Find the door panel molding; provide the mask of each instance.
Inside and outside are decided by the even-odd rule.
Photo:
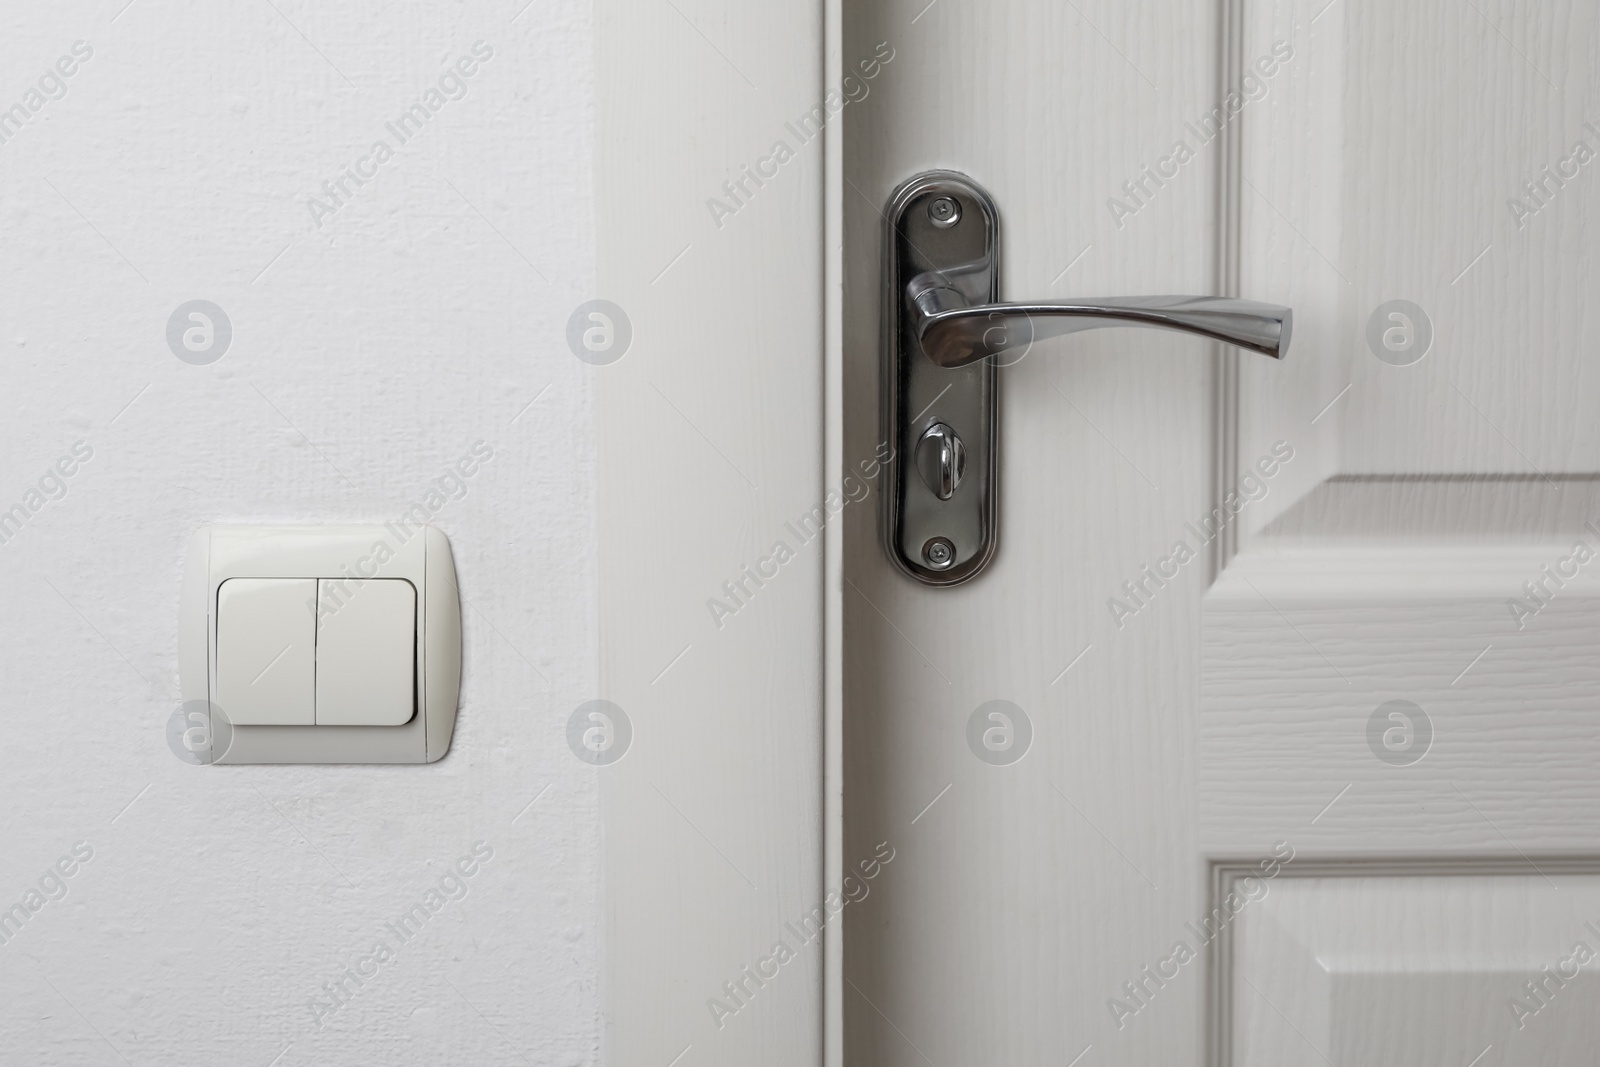
[[[1221,296],[1240,297],[1240,240],[1241,138],[1237,123],[1230,123],[1221,130],[1217,164],[1217,242],[1216,291]],[[1216,366],[1214,390],[1215,463],[1213,499],[1222,502],[1241,474],[1239,451],[1240,353],[1228,346],[1216,344]],[[1245,33],[1245,0],[1219,0],[1218,77],[1216,100],[1226,99],[1232,72],[1242,68]],[[1237,551],[1238,529],[1230,522],[1212,542],[1212,578],[1222,571]]]
[[[1542,886],[1544,880],[1578,876],[1600,878],[1600,853],[1568,853],[1502,854],[1488,853],[1428,857],[1373,854],[1324,855],[1310,858],[1301,854],[1284,864],[1265,892],[1239,910],[1238,917],[1271,896],[1270,886],[1281,882],[1308,882],[1315,879],[1377,879],[1381,878],[1458,879],[1505,877],[1530,878]],[[1237,978],[1235,951],[1237,919],[1228,923],[1209,946],[1207,1018],[1209,1067],[1233,1067],[1235,1060],[1235,989]],[[1211,909],[1225,909],[1230,894],[1239,893],[1242,880],[1260,873],[1261,858],[1235,854],[1211,859],[1209,876]],[[1595,899],[1600,902],[1600,886]]]

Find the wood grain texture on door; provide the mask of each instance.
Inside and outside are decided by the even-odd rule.
[[[1214,348],[1202,340],[1135,330],[1107,330],[1036,344],[1026,359],[1001,371],[1000,549],[980,578],[953,589],[924,588],[896,572],[879,545],[873,499],[845,510],[845,864],[886,842],[898,852],[864,900],[845,909],[846,1063],[910,1067],[967,1063],[1194,1064],[1200,1055],[1205,977],[1195,966],[1140,1018],[1118,1020],[1107,1005],[1203,906],[1207,887],[1196,849],[1192,781],[1199,685],[1199,594],[1209,577],[1204,558],[1193,559],[1152,606],[1119,627],[1106,605],[1210,508]],[[1174,143],[1218,100],[1216,5],[1180,0],[1142,4],[875,0],[846,7],[845,65],[887,43],[895,54],[866,99],[846,110],[846,468],[871,455],[883,436],[879,421],[880,210],[900,181],[932,167],[964,171],[991,192],[999,208],[1002,300],[1214,292],[1216,146],[1203,145],[1160,187],[1142,174],[1174,155]],[[1026,716],[1033,738],[1020,760],[998,765],[981,754],[991,701],[1005,701]],[[1136,203],[1124,187],[1142,181],[1149,192]]]
[[[897,58],[846,125],[846,461],[869,455],[883,434],[878,420],[880,208],[899,181],[934,166],[972,174],[1000,205],[1003,300],[1226,291],[1295,308],[1294,344],[1284,365],[1227,356],[1193,340],[1117,330],[1043,343],[1001,375],[1001,548],[991,569],[970,585],[930,590],[901,577],[881,554],[870,508],[846,511],[846,862],[888,840],[899,857],[846,919],[846,1062],[899,1065],[1018,1061],[1095,1064],[1374,1063],[1398,1046],[1423,1062],[1566,1063],[1585,1034],[1591,967],[1527,1027],[1503,1026],[1529,963],[1568,958],[1587,918],[1600,842],[1594,763],[1600,756],[1600,500],[1590,310],[1595,131],[1588,128],[1597,28],[1592,5],[1284,0],[1147,4],[875,0],[847,11],[845,59],[888,40]],[[994,700],[1026,713],[1032,747],[1001,765],[968,742]],[[1262,862],[1278,864],[1264,891],[1216,919],[1235,875]],[[1237,995],[1246,979],[1292,1003],[1282,1014]]]
[[[1595,965],[1586,958],[1541,1001],[1523,985],[1588,943],[1600,839],[1595,768],[1600,756],[1600,436],[1596,436],[1593,289],[1600,133],[1589,110],[1600,27],[1592,4],[1239,2],[1242,54],[1292,39],[1296,57],[1238,125],[1239,284],[1297,309],[1296,354],[1275,376],[1241,364],[1235,417],[1221,432],[1235,447],[1242,538],[1204,602],[1197,805],[1202,846],[1212,858],[1254,854],[1267,840],[1291,841],[1298,857],[1230,924],[1212,994],[1216,1064],[1268,1063],[1580,1063],[1590,1058]],[[1250,459],[1284,442],[1295,457],[1270,484],[1252,475]]]
[[[1284,880],[1240,913],[1232,934],[1229,998],[1233,1004],[1230,1061],[1242,1067],[1337,1064],[1341,1067],[1378,1067],[1399,1062],[1420,1067],[1456,1067],[1493,1062],[1571,1067],[1591,1063],[1600,1028],[1600,984],[1592,965],[1600,940],[1600,876],[1595,862],[1547,860],[1536,870],[1521,862],[1446,862],[1331,864],[1308,861],[1300,876]]]

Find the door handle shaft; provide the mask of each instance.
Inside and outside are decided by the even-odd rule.
[[[1292,309],[1274,304],[1219,297],[1183,296],[1119,297],[1100,300],[968,305],[962,292],[941,279],[923,276],[912,280],[907,293],[917,335],[925,353],[934,363],[947,368],[961,367],[989,357],[1026,347],[1034,341],[1102,327],[1126,326],[1168,329],[1199,335],[1280,359],[1287,353],[1292,330]]]

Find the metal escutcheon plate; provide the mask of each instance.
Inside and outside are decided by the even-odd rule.
[[[894,453],[887,465],[882,527],[888,556],[909,576],[929,585],[954,585],[973,578],[991,561],[997,546],[998,437],[997,432],[998,372],[993,358],[958,369],[942,369],[926,357],[911,329],[905,298],[909,282],[919,275],[934,271],[976,305],[998,300],[998,212],[987,193],[958,173],[933,170],[909,180],[894,193],[886,209],[883,360],[885,373],[883,431]],[[950,499],[943,499],[917,470],[917,449],[922,436],[939,423],[953,429],[965,454],[964,470]]]

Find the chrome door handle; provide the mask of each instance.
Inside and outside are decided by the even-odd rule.
[[[996,355],[1023,349],[1034,341],[1097,328],[1123,326],[1163,328],[1200,335],[1280,359],[1287,353],[1292,327],[1292,310],[1283,306],[1228,298],[1187,296],[1121,297],[1079,302],[995,303],[969,305],[966,296],[940,272],[929,272],[912,279],[906,291],[915,334],[925,355],[941,367],[956,368]]]
[[[884,423],[892,458],[884,463],[883,530],[887,554],[905,573],[927,584],[952,585],[972,578],[991,560],[997,546],[998,432],[998,368],[1024,358],[1034,341],[1101,327],[1124,326],[1161,328],[1189,333],[1281,359],[1287,353],[1292,331],[1291,308],[1223,297],[1163,296],[1010,303],[998,302],[998,211],[988,193],[962,174],[935,170],[910,179],[894,193],[885,212]]]

